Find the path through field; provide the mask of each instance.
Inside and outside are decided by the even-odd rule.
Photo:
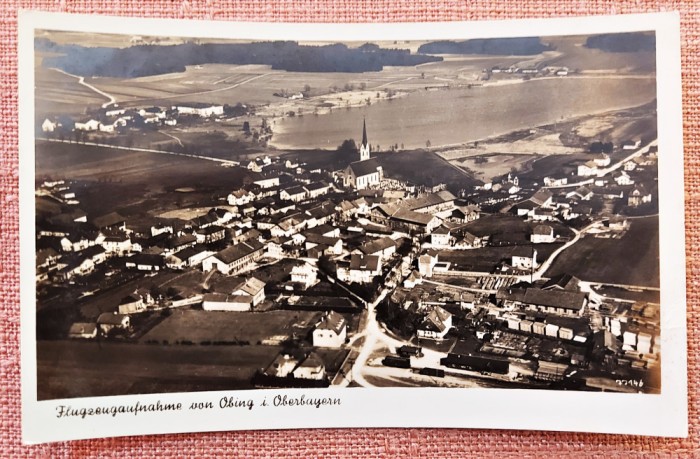
[[[81,76],[74,75],[57,68],[51,68],[53,70],[71,77],[78,79],[78,83],[86,87],[102,96],[107,98],[109,101],[101,105],[102,108],[106,108],[115,103],[116,99],[111,95],[101,90],[90,84],[85,82],[85,77]]]

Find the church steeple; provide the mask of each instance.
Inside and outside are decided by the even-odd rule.
[[[367,137],[366,124],[366,120],[363,119],[363,127],[362,142],[360,146],[360,160],[362,161],[370,159],[370,148]]]

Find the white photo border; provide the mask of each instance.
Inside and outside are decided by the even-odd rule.
[[[400,427],[485,428],[569,431],[684,437],[688,434],[686,326],[686,296],[684,200],[679,13],[470,22],[361,24],[249,23],[115,17],[24,11],[19,12],[19,118],[20,258],[22,423],[23,441],[32,443],[144,434],[239,430],[347,427]],[[661,394],[624,394],[512,389],[443,389],[433,388],[260,390],[155,394],[37,401],[35,245],[34,234],[34,32],[46,29],[60,31],[166,36],[240,39],[320,41],[423,40],[572,35],[641,31],[656,31],[659,164],[661,315],[661,346],[663,350]],[[182,411],[57,418],[57,406],[66,405],[79,408],[157,403],[182,403]],[[307,397],[340,398],[340,406],[259,407],[265,397],[271,406],[275,396],[299,397],[303,394]],[[190,402],[213,402],[217,408],[223,396],[254,401],[256,409],[229,408],[203,411],[187,411]]]

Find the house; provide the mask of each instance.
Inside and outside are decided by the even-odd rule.
[[[68,338],[75,339],[92,339],[96,338],[97,334],[97,325],[94,323],[77,322],[72,324],[69,330],[68,334]]]
[[[362,245],[352,253],[359,253],[368,256],[377,256],[386,259],[392,256],[396,251],[396,242],[389,237],[383,237]]]
[[[282,189],[280,192],[280,199],[290,201],[296,202],[300,202],[306,200],[308,196],[308,193],[305,187],[301,185],[297,185],[286,189]]]
[[[165,266],[164,260],[160,255],[140,253],[132,256],[126,259],[125,266],[128,269],[135,269],[141,271],[160,271]]]
[[[641,147],[641,140],[626,140],[621,143],[621,146],[623,150],[635,150]]]
[[[587,187],[581,186],[570,192],[566,194],[566,198],[573,198],[586,201],[591,199],[594,195],[593,191]]]
[[[597,154],[593,159],[594,164],[595,163],[597,167],[607,167],[611,162],[610,156],[605,153],[599,153],[601,154]]]
[[[43,121],[43,122],[41,126],[43,132],[53,132],[57,129],[58,125],[58,123],[47,118]]]
[[[65,252],[77,252],[85,249],[90,246],[90,241],[87,236],[81,233],[75,232],[76,233],[69,234],[65,236],[60,239],[61,250]]]
[[[131,314],[141,312],[146,310],[147,302],[152,302],[152,298],[150,298],[150,293],[146,298],[137,292],[135,292],[123,298],[120,302],[118,309],[119,314]]]
[[[444,339],[446,335],[452,327],[452,315],[440,306],[434,306],[426,316],[416,330],[417,337],[420,339],[431,339],[440,340]]]
[[[202,265],[203,271],[207,272],[213,269],[216,269],[223,274],[232,275],[237,273],[247,268],[262,257],[264,252],[264,245],[257,240],[252,239],[229,247],[203,260]]]
[[[265,293],[264,289],[266,284],[262,281],[254,277],[246,279],[244,283],[233,290],[233,295],[246,295],[251,297],[251,306],[254,307],[261,303],[265,298]]]
[[[342,239],[338,238],[324,236],[307,231],[303,234],[304,240],[303,242],[306,250],[309,250],[315,247],[321,247],[323,253],[329,255],[341,255],[343,252],[343,244]]]
[[[291,282],[301,284],[305,289],[311,287],[317,283],[317,270],[313,267],[307,263],[306,264],[294,266],[291,272]]]
[[[438,253],[433,251],[429,251],[418,258],[418,270],[420,275],[427,278],[432,277],[434,268],[438,261]]]
[[[456,238],[453,247],[456,250],[462,250],[471,249],[483,246],[483,240],[471,233],[466,231],[462,231]]]
[[[97,320],[97,325],[101,333],[108,334],[113,330],[128,330],[130,327],[130,319],[128,315],[106,312],[100,315]]]
[[[172,254],[166,259],[167,266],[173,269],[182,269],[185,267],[194,267],[200,264],[205,259],[214,254],[215,252],[208,250],[204,245],[194,245],[196,246],[186,248]]]
[[[549,279],[542,287],[543,290],[561,290],[577,292],[579,291],[580,280],[576,277],[572,275],[568,274],[560,274]]]
[[[450,192],[446,190],[442,190],[434,193],[429,193],[413,198],[406,199],[401,202],[401,205],[409,210],[421,213],[428,213],[434,215],[438,213],[451,210],[455,208],[454,204],[456,197]]]
[[[532,247],[522,246],[517,246],[514,250],[512,254],[512,258],[511,265],[516,269],[528,270],[533,269],[537,267],[537,250]]]
[[[98,245],[93,245],[77,253],[78,256],[86,258],[91,260],[95,266],[106,261],[107,257],[106,254],[106,250],[102,246]]]
[[[374,222],[389,226],[394,229],[407,232],[415,232],[425,234],[430,234],[433,230],[439,226],[441,222],[439,218],[430,214],[413,211],[396,204],[382,204],[372,210],[370,217]]]
[[[280,178],[277,176],[272,176],[268,177],[264,177],[254,181],[253,183],[258,186],[264,189],[276,187],[280,185]]]
[[[218,293],[208,293],[203,295],[202,304],[202,308],[206,311],[222,311],[239,312],[250,311],[252,308],[252,303],[250,295],[238,295]]]
[[[460,224],[467,223],[476,220],[480,217],[480,210],[478,206],[472,205],[464,207],[457,207],[444,219],[450,222]]]
[[[586,293],[566,290],[553,289],[547,290],[535,288],[526,288],[522,289],[510,288],[502,288],[497,291],[496,300],[505,308],[519,308],[531,311],[562,316],[575,317],[579,317],[583,315],[585,307],[588,303],[588,299]],[[553,336],[557,337],[558,333]]]
[[[629,220],[622,216],[613,216],[608,220],[607,225],[611,231],[624,231],[629,229],[630,224]]]
[[[201,228],[195,231],[196,242],[200,244],[207,244],[222,240],[225,238],[226,232],[225,228],[217,225],[213,225],[205,228]]]
[[[280,353],[275,359],[263,372],[264,376],[281,379],[288,381],[295,379],[311,381],[323,381],[327,378],[323,361],[315,352],[312,351],[307,353],[299,355],[295,355],[285,352]]]
[[[132,248],[132,243],[130,238],[125,232],[110,232],[105,237],[101,244],[104,249],[105,249],[107,256],[123,256],[131,252]]]
[[[536,225],[530,238],[531,243],[551,243],[555,241],[554,232],[552,226],[540,224],[542,225]]]
[[[631,191],[628,196],[628,206],[633,207],[637,207],[643,204],[648,203],[652,201],[652,194],[644,189],[642,186],[638,186]]]
[[[58,270],[58,278],[64,281],[69,280],[77,276],[84,276],[93,272],[95,265],[91,258],[77,255],[69,257],[64,266]],[[63,263],[63,260],[59,263]]]
[[[634,184],[634,180],[630,178],[630,177],[624,170],[622,171],[616,172],[613,176],[613,178],[618,185],[621,186],[625,186]]]
[[[569,182],[567,177],[545,177],[543,180],[544,185],[550,187],[556,187],[565,185]]]
[[[99,230],[111,230],[127,232],[129,231],[126,225],[125,218],[116,212],[110,212],[110,213],[96,217],[92,220],[92,224]]]
[[[312,335],[313,347],[339,348],[344,345],[347,335],[347,321],[342,315],[334,311],[329,311],[324,314],[316,325]]]
[[[328,193],[329,189],[330,189],[330,185],[322,181],[320,182],[312,183],[303,187],[306,191],[309,199],[313,199]]]
[[[238,189],[230,193],[227,197],[227,201],[229,205],[236,206],[241,206],[249,203],[254,200],[254,195],[250,192],[244,189]]]
[[[201,117],[219,116],[224,114],[224,109],[223,105],[210,104],[202,103],[189,103],[191,104],[183,105],[185,104],[171,107],[179,113],[177,114],[182,114],[193,115]]]
[[[340,266],[338,268],[338,278],[341,280],[353,283],[371,283],[374,277],[381,275],[381,258],[377,256],[367,256],[359,254],[352,254],[349,266],[346,274]]]
[[[598,167],[596,163],[592,160],[578,166],[577,173],[578,176],[588,177],[589,176],[594,176],[598,174]]]
[[[172,225],[170,225],[162,223],[158,223],[158,224],[151,226],[150,231],[152,237],[161,234],[170,233],[168,234],[173,234],[174,230]]]
[[[553,195],[552,192],[546,189],[540,189],[528,199],[537,206],[542,207],[550,207],[552,204],[552,199]]]
[[[86,131],[94,131],[98,130],[101,124],[99,120],[93,119],[87,119],[80,121],[76,121],[74,127],[75,130]]]
[[[430,234],[431,245],[441,247],[446,247],[450,246],[453,239],[449,228],[441,225]]]

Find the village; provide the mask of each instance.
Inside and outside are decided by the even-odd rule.
[[[360,386],[531,387],[652,393],[660,391],[658,279],[645,284],[588,277],[585,265],[598,246],[634,252],[640,232],[658,212],[656,140],[632,139],[616,144],[591,144],[587,161],[550,172],[540,183],[511,173],[472,187],[452,191],[444,184],[409,183],[386,171],[369,141],[371,122],[364,121],[360,142],[348,141],[340,170],[320,167],[270,153],[238,161],[220,160],[221,166],[246,178],[207,208],[179,209],[135,221],[110,208],[98,215],[81,210],[81,201],[91,186],[57,176],[37,181],[36,199],[53,210],[36,218],[38,338],[47,342],[131,344],[151,348],[236,347],[228,365],[238,367],[230,382],[217,381],[223,388]],[[214,122],[246,107],[205,104],[181,104],[170,107],[106,108],[90,119],[46,118],[38,128],[46,140],[69,145],[118,143],[108,136],[128,136],[131,129]],[[263,127],[254,133],[257,140],[273,133]],[[44,396],[66,395],[61,389],[52,388]]]

